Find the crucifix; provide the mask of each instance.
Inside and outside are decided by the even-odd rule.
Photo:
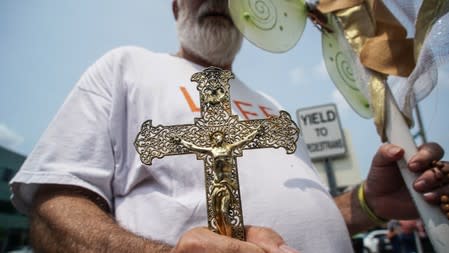
[[[196,73],[191,77],[191,81],[198,83],[197,88],[200,94],[201,117],[195,118],[193,124],[189,124],[166,126],[153,126],[151,120],[144,121],[134,143],[136,149],[140,156],[141,160],[144,164],[151,165],[153,159],[171,155],[196,154],[198,160],[204,160],[204,166],[208,225],[209,229],[217,233],[245,241],[245,234],[238,177],[237,162],[236,158],[242,156],[242,151],[246,149],[273,148],[283,147],[289,155],[296,150],[296,143],[299,133],[299,129],[286,111],[280,111],[279,116],[273,116],[266,119],[260,119],[239,121],[237,115],[232,115],[230,97],[230,89],[229,80],[234,77],[232,72],[214,67],[210,67],[200,72]]]

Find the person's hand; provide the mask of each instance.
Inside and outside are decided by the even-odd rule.
[[[368,204],[377,216],[387,219],[414,219],[419,217],[418,213],[409,193],[405,185],[396,162],[402,158],[404,153],[404,149],[392,144],[384,144],[379,149],[373,159],[372,166],[365,183],[365,194]],[[437,161],[443,157],[444,153],[443,149],[436,143],[429,143],[421,146],[416,154],[409,160],[407,165],[411,171],[417,173],[418,177],[414,183],[414,189],[423,194],[423,198],[431,204],[439,204],[441,196],[444,194],[449,195],[449,185],[441,180],[437,180],[434,169],[435,165],[432,161]],[[446,162],[442,164],[445,170],[449,169],[449,164]],[[443,204],[441,207],[444,211]]]
[[[449,162],[443,161],[438,161],[444,156],[444,150],[437,144],[430,144],[429,148],[426,146],[423,151],[411,158],[408,164],[411,171],[422,174],[416,179],[413,186],[415,190],[423,194],[424,199],[429,203],[440,206],[440,208],[449,220]],[[436,158],[434,160],[430,160],[431,156]]]
[[[206,253],[210,252],[231,253],[299,253],[299,252],[287,246],[281,236],[269,228],[250,226],[246,226],[246,241],[242,241],[217,234],[203,227],[195,228],[186,232],[180,239],[171,253]]]

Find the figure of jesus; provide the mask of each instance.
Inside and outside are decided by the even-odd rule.
[[[224,133],[220,131],[217,131],[211,134],[210,139],[213,146],[207,147],[201,147],[177,137],[173,138],[175,142],[181,144],[191,150],[212,156],[213,160],[213,164],[212,164],[214,179],[212,183],[211,198],[212,205],[214,212],[214,216],[217,223],[217,228],[220,234],[232,236],[232,226],[230,222],[229,213],[230,207],[234,201],[236,201],[234,193],[237,187],[235,182],[231,178],[230,174],[232,170],[234,161],[232,154],[235,148],[241,147],[253,140],[259,131],[260,130],[256,129],[241,140],[234,143],[228,143],[224,141]]]

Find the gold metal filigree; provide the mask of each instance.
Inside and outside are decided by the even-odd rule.
[[[189,154],[193,153],[197,155],[197,159],[204,161],[208,223],[209,229],[220,234],[229,236],[245,241],[245,234],[238,177],[237,163],[236,158],[242,155],[242,151],[246,149],[273,148],[283,147],[289,155],[296,150],[296,142],[300,131],[287,112],[281,110],[279,115],[264,119],[239,121],[237,115],[232,115],[231,109],[229,80],[235,76],[229,71],[213,67],[209,67],[201,72],[195,73],[190,80],[198,83],[197,88],[200,94],[201,117],[194,119],[194,124],[167,126],[152,126],[151,120],[144,122],[134,144],[142,162],[151,166],[152,159],[172,155]]]

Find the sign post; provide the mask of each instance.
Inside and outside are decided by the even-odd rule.
[[[326,104],[323,105],[305,108],[297,110],[297,117],[303,136],[311,157],[313,160],[317,160],[344,155],[346,152],[346,145],[337,110],[335,104]]]
[[[325,167],[330,193],[334,196],[338,194],[336,181],[334,172],[332,168],[331,158],[345,155],[347,150],[346,145],[337,110],[335,104],[327,104],[323,105],[305,108],[297,110],[297,118],[306,145],[310,155],[311,159],[315,161],[324,159]]]

